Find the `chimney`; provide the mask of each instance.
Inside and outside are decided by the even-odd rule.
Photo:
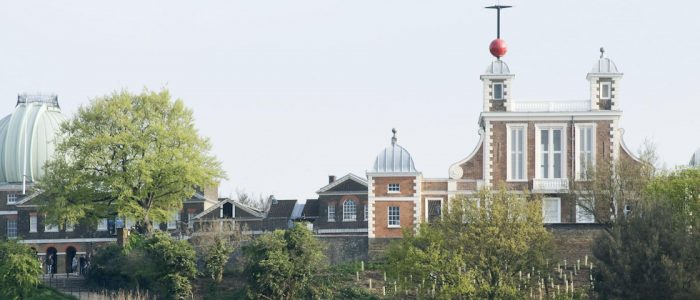
[[[329,184],[334,182],[336,178],[336,176],[334,175],[329,175],[328,178],[328,182]]]

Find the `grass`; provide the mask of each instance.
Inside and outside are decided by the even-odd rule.
[[[78,300],[74,296],[66,295],[48,286],[40,285],[34,293],[27,298],[27,300]]]

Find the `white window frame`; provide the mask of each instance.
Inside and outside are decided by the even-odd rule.
[[[595,210],[595,202],[593,198],[584,198],[582,199],[577,199],[576,206],[576,223],[595,223],[595,215],[589,209],[585,208],[578,203],[582,202],[590,202],[591,207],[589,208]]]
[[[600,95],[600,99],[606,100],[610,100],[612,97],[612,86],[611,82],[604,81],[606,82],[601,82],[599,83]],[[606,98],[606,96],[604,96],[604,91],[606,91],[606,89],[608,94]]]
[[[16,218],[7,218],[7,223],[6,221],[7,229],[7,238],[10,239],[16,239],[18,235],[18,219]],[[11,228],[10,224],[14,224]]]
[[[444,210],[444,199],[442,198],[437,197],[433,197],[431,198],[427,198],[425,199],[425,203],[424,214],[425,222],[429,222],[429,202],[432,201],[440,201],[440,219],[442,219],[444,214],[443,212]]]
[[[98,219],[97,227],[96,231],[107,231],[108,229],[108,219],[104,218],[99,220]]]
[[[36,213],[31,213],[30,216],[30,223],[29,232],[31,233],[35,233],[37,232],[38,222],[38,217]]]
[[[545,197],[547,198],[542,198],[542,209],[543,223],[548,224],[554,224],[561,223],[561,198],[553,197]],[[549,221],[547,218],[546,210],[547,206],[544,204],[548,201],[554,201],[552,200],[556,201],[557,213],[556,217],[556,221]]]
[[[342,204],[343,212],[343,222],[350,222],[357,221],[357,205],[353,199],[348,198],[343,201],[343,206]],[[355,210],[351,213],[349,213],[346,209],[346,204],[350,204],[348,203],[352,203],[352,209]]]
[[[179,215],[179,211],[175,211],[177,212],[172,213],[171,217],[168,221],[167,224],[167,228],[168,230],[172,230],[177,229],[177,224],[180,218]]]
[[[75,228],[74,224],[69,224],[71,223],[66,222],[65,227],[65,231],[68,232],[73,232],[74,230],[74,226]]]
[[[335,204],[333,203],[334,204],[329,204],[327,207],[327,216],[328,222],[335,222]]]
[[[194,220],[194,216],[195,218],[196,214],[192,212],[188,212],[187,216],[188,218],[187,225],[188,223],[188,228],[193,228]]]
[[[58,232],[59,230],[58,226],[55,225],[45,224],[44,232]]]
[[[366,204],[363,205],[364,213],[364,221],[367,221],[368,219],[368,205]]]
[[[567,124],[563,123],[558,123],[554,124],[535,124],[535,178],[538,179],[554,179],[554,165],[553,130],[561,130],[561,179],[567,179]],[[542,162],[541,161],[542,152],[541,145],[541,130],[548,130],[549,134],[549,144],[548,146],[551,159],[549,159],[548,172],[550,176],[546,178],[544,178],[541,169]]]
[[[502,82],[494,82],[492,85],[492,92],[493,100],[504,100],[505,98],[505,84]],[[496,90],[496,86],[500,86],[501,94],[500,92],[500,96],[501,97],[497,96]]]
[[[400,223],[401,219],[400,217],[401,217],[400,207],[398,206],[388,206],[387,209],[387,224],[388,228],[399,228],[401,227]],[[398,220],[392,220],[392,208],[395,208],[398,213]],[[398,224],[392,224],[393,221],[398,221]]]
[[[13,193],[9,194],[7,194],[7,204],[9,205],[13,205],[17,203],[18,201],[18,195]]]
[[[528,123],[508,123],[506,125],[507,131],[506,135],[507,143],[507,181],[514,182],[527,182],[528,180],[527,149],[528,151],[527,144]],[[523,130],[523,138],[522,153],[522,160],[523,178],[516,178],[512,172],[512,164],[517,162],[512,161],[512,153],[511,148],[512,132],[516,130]]]
[[[596,130],[597,128],[595,123],[576,123],[575,126],[575,159],[576,180],[586,180],[588,176],[584,176],[584,172],[589,163],[582,158],[584,153],[581,152],[581,146],[585,144],[585,139],[580,135],[583,129],[591,129],[591,143],[590,147],[591,157],[590,165],[595,167],[596,159]]]
[[[390,193],[400,193],[400,184],[398,183],[389,183],[387,186],[387,192]]]

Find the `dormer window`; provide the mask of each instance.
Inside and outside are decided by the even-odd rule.
[[[611,83],[609,82],[601,82],[600,85],[600,98],[603,99],[607,100],[611,99]]]
[[[503,100],[504,98],[504,84],[502,83],[494,83],[493,86],[493,99],[496,100]]]
[[[400,191],[400,185],[397,183],[390,183],[392,184],[388,184],[388,192],[391,193],[399,193]]]
[[[18,198],[17,194],[8,194],[7,197],[7,204],[16,204]]]

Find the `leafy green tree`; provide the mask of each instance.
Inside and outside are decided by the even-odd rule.
[[[2,299],[26,299],[36,290],[40,282],[40,277],[42,273],[40,264],[34,252],[30,247],[11,241],[0,242],[0,295]]]
[[[482,190],[473,197],[457,196],[451,199],[450,209],[443,211],[442,219],[433,223],[419,225],[417,232],[406,230],[402,240],[391,246],[388,256],[388,262],[396,277],[405,281],[414,288],[420,284],[422,293],[433,295],[433,289],[436,297],[447,299],[463,298],[494,299],[519,299],[525,297],[524,290],[520,289],[526,283],[521,275],[531,273],[530,277],[534,281],[537,273],[544,274],[552,236],[544,227],[542,221],[541,204],[540,200],[527,200],[527,195],[518,195],[501,190],[499,191]]]
[[[81,107],[73,118],[62,124],[55,154],[51,161],[47,163],[45,176],[38,183],[37,188],[43,191],[43,209],[50,223],[57,224],[85,222],[93,225],[100,218],[119,216],[136,220],[138,232],[151,234],[154,222],[165,222],[172,216],[172,212],[181,208],[183,202],[195,193],[195,188],[212,185],[225,176],[218,161],[208,153],[211,147],[208,139],[200,137],[194,126],[192,111],[186,108],[182,100],[172,100],[167,89],[160,92],[145,91],[137,95],[124,91],[95,99],[87,107]]]
[[[315,280],[326,267],[321,244],[303,224],[297,224],[292,228],[285,231],[279,230],[264,234],[260,237],[252,241],[250,245],[244,247],[244,254],[246,258],[246,265],[245,272],[248,276],[249,285],[247,293],[250,298],[257,299],[303,299],[308,298],[329,297],[329,291],[319,280]]]
[[[192,288],[189,281],[195,278],[197,274],[195,262],[196,254],[191,244],[183,240],[178,241],[173,239],[169,234],[162,232],[157,232],[151,238],[147,239],[144,248],[146,255],[157,268],[155,278],[159,278],[159,282],[162,290],[161,294],[176,299],[184,299],[192,295]]]
[[[598,237],[593,248],[594,255],[600,263],[595,275],[595,289],[603,299],[696,299],[700,298],[700,210],[700,169],[686,169],[665,173],[651,180],[643,191],[644,198],[627,217],[613,224],[610,228],[610,234]]]
[[[223,275],[224,267],[228,261],[231,253],[233,252],[234,248],[223,239],[219,238],[214,241],[214,243],[205,255],[205,264],[206,274],[214,280],[215,282],[220,283],[222,280]]]

